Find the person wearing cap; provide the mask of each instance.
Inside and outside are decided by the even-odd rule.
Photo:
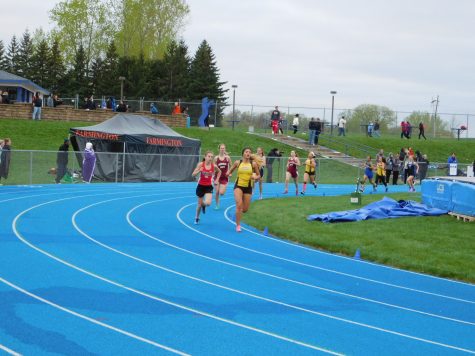
[[[57,183],[55,184],[60,184],[61,180],[67,172],[68,158],[69,143],[69,139],[65,138],[63,143],[59,148],[58,150],[56,163],[57,165],[55,182]]]

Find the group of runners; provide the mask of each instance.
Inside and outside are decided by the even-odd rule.
[[[375,165],[372,161],[371,156],[367,156],[367,158],[363,165],[364,171],[363,179],[358,180],[359,191],[364,192],[367,180],[373,187],[373,192],[376,192],[378,184],[381,183],[385,186],[385,191],[388,192],[388,180],[386,177],[386,158],[382,155],[377,154],[376,163]],[[415,178],[419,170],[419,165],[414,158],[414,155],[409,154],[404,163],[406,182],[408,184],[410,192],[415,192]]]
[[[219,144],[219,153],[215,158],[212,151],[207,151],[202,161],[198,163],[192,174],[195,177],[199,175],[197,188],[196,186],[197,203],[195,219],[195,224],[199,224],[201,213],[205,214],[207,208],[211,206],[213,191],[215,192],[215,210],[219,210],[220,199],[226,192],[228,183],[234,172],[236,172],[236,177],[234,187],[234,196],[236,207],[235,215],[236,231],[241,232],[241,223],[242,214],[247,212],[249,208],[255,181],[259,186],[259,199],[262,199],[264,168],[266,162],[263,149],[259,146],[254,154],[248,146],[242,150],[241,158],[233,163],[228,153],[227,154],[225,144]],[[291,179],[295,182],[296,195],[299,195],[298,186],[298,168],[301,164],[299,159],[295,151],[291,151],[287,164],[285,187],[284,195],[288,193],[288,186]],[[305,169],[303,186],[300,194],[305,195],[307,184],[308,181],[317,189],[317,185],[315,179],[316,165],[315,154],[310,152],[305,163]]]

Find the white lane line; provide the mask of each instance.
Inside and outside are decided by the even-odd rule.
[[[14,289],[39,301],[69,314],[105,328],[116,332],[150,345],[179,355],[190,355],[183,352],[145,338],[124,330],[105,323],[99,321],[81,314],[50,301],[32,293],[0,277],[0,282],[4,283]]]
[[[216,320],[235,326],[281,340],[287,342],[307,348],[335,355],[340,355],[338,353],[319,347],[260,329],[217,316],[213,314],[205,312],[170,301],[127,286],[118,282],[111,280],[70,263],[39,248],[31,243],[22,236],[17,229],[16,225],[20,218],[25,214],[39,207],[53,203],[68,200],[75,199],[78,197],[68,197],[38,204],[23,211],[15,217],[12,223],[12,229],[19,240],[31,248],[50,258],[82,273],[107,283],[129,291],[148,298],[168,305]]]
[[[73,216],[73,225],[84,237],[101,246],[116,253],[136,261],[161,270],[186,278],[205,284],[239,294],[274,304],[280,305],[292,309],[351,324],[403,337],[414,340],[463,351],[471,351],[454,346],[398,332],[351,320],[338,317],[293,305],[236,289],[228,287],[195,277],[155,264],[151,262],[126,253],[96,240],[80,229],[77,225],[75,221],[77,214],[88,209],[92,206],[99,205],[110,201],[109,200],[87,206],[77,211]],[[187,197],[163,199],[144,203],[131,209],[127,215],[129,221],[131,212],[142,206],[154,203],[168,201]],[[456,321],[455,319],[441,317],[444,319]],[[428,313],[420,312],[423,314],[434,316]],[[475,325],[474,323],[465,322],[468,324]],[[406,310],[413,311],[409,309],[401,308]],[[137,228],[139,232],[141,230]],[[365,299],[357,297],[359,299]]]
[[[389,283],[355,275],[309,264],[289,259],[246,247],[220,239],[200,231],[185,223],[179,216],[183,210],[194,204],[188,204],[178,211],[177,216],[178,220],[185,226],[191,230],[208,238],[240,249],[275,259],[310,268],[332,273],[365,281],[401,289],[410,291],[434,296],[457,301],[471,304],[475,304],[475,301],[468,300],[450,296],[430,292],[394,284]]]
[[[16,356],[21,356],[21,354],[14,351],[0,344],[0,350],[2,350],[11,355]]]
[[[132,222],[131,215],[134,211],[146,205],[163,201],[161,200],[156,200],[154,201],[146,202],[132,208],[127,214],[126,218],[130,226],[143,235],[162,244],[192,255],[236,268],[275,279],[294,284],[319,290],[338,295],[381,305],[406,311],[450,321],[463,324],[471,325],[475,326],[474,322],[467,321],[427,312],[402,306],[376,300],[355,295],[334,290],[303,282],[268,273],[228,262],[205,255],[200,254],[190,250],[172,244],[158,238],[148,233],[141,229]],[[88,238],[90,238],[88,235],[78,228],[73,220],[73,225],[77,228],[79,232]],[[186,225],[180,217],[177,212],[177,218],[182,224]],[[106,245],[92,239],[95,242],[107,248]],[[124,254],[124,255],[136,259],[132,255]],[[112,249],[115,251],[122,254],[119,250]],[[93,204],[94,206],[101,203]],[[149,262],[143,262],[149,264]]]

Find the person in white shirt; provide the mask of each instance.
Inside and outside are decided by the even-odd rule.
[[[294,132],[292,133],[296,134],[298,130],[299,122],[299,114],[295,114],[295,118],[294,116],[293,121],[292,125],[294,130]]]
[[[346,124],[346,120],[344,116],[342,116],[339,121],[338,126],[338,136],[342,136],[340,135],[346,136],[345,133]]]

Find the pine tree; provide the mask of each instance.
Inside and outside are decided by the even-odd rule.
[[[50,89],[50,83],[48,69],[50,53],[49,52],[49,48],[47,43],[44,39],[39,42],[37,47],[32,54],[30,59],[28,61],[29,65],[32,69],[32,74],[27,77],[40,86],[44,88]]]
[[[32,79],[33,75],[34,74],[38,75],[38,69],[33,66],[31,61],[34,54],[34,48],[31,36],[27,29],[23,34],[23,36],[19,46],[18,55],[18,67],[19,75],[28,79]]]
[[[182,39],[178,44],[174,40],[169,44],[162,63],[163,67],[163,75],[159,81],[160,90],[163,94],[164,99],[174,101],[180,99],[184,99],[188,98],[188,89],[189,81],[190,63],[191,61],[188,54],[188,48]]]
[[[12,38],[12,39],[8,48],[7,60],[7,64],[8,72],[19,75],[20,74],[19,67],[19,45],[17,41],[15,34]]]
[[[120,85],[118,69],[119,63],[119,58],[116,47],[113,41],[109,44],[106,55],[103,65],[102,81],[98,85],[98,91],[101,95],[117,97],[117,99],[120,95]]]
[[[78,93],[80,97],[79,108],[82,104],[82,99],[90,95],[90,89],[88,83],[89,83],[86,66],[86,58],[84,48],[80,46],[74,60],[73,66],[68,72],[64,88],[66,95],[70,96],[74,96]]]
[[[8,71],[8,60],[6,55],[5,50],[4,44],[2,40],[0,40],[0,70]]]
[[[91,65],[90,75],[92,86],[92,93],[90,94],[99,95],[103,95],[103,88],[104,88],[102,84],[103,82],[104,61],[100,58],[94,58]]]
[[[219,72],[213,51],[205,39],[199,46],[191,63],[189,78],[189,98],[192,100],[197,100],[201,101],[202,97],[207,97],[211,100],[213,100],[218,103],[223,103],[228,99],[224,96],[227,91],[223,89],[223,85],[227,82],[221,82]],[[220,121],[222,116],[222,106],[218,106],[218,121]]]
[[[62,55],[60,50],[59,41],[56,39],[54,39],[50,49],[50,53],[47,70],[49,83],[49,88],[53,93],[57,94],[62,91],[62,84],[64,80],[65,74],[65,68]]]

